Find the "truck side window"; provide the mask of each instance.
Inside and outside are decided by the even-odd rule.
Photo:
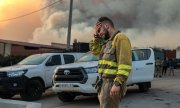
[[[46,65],[51,66],[57,65],[61,65],[61,60],[60,55],[52,55],[54,56],[50,57],[46,64]]]
[[[133,50],[132,55],[132,60],[136,61],[147,60],[148,60],[151,54],[151,51],[148,49],[136,49],[138,50]]]
[[[65,64],[72,63],[76,60],[75,59],[73,55],[63,55]]]
[[[132,51],[132,61],[135,61],[134,51],[133,53]]]
[[[135,49],[134,51],[133,49],[132,54],[132,61],[138,61],[139,60],[138,56]]]

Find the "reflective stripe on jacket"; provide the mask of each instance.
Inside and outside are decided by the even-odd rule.
[[[117,32],[116,34],[106,41],[105,41],[102,39],[98,38],[94,38],[90,43],[90,48],[91,52],[95,55],[99,55],[98,69],[98,73],[101,74],[105,74],[116,75],[115,81],[117,81],[122,84],[122,83],[126,82],[128,77],[131,70],[131,61],[132,57],[131,49],[131,45],[129,40],[128,37],[123,34],[124,33]]]

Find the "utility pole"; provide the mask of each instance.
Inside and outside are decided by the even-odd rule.
[[[68,27],[67,40],[67,48],[65,49],[70,50],[70,46],[71,34],[71,30],[72,16],[72,12],[73,4],[73,0],[70,0],[70,4],[69,15]]]

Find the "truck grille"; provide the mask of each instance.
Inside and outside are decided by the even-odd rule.
[[[7,72],[0,72],[0,78],[6,78],[7,76]]]
[[[55,73],[54,78],[55,81],[60,81],[64,83],[85,83],[87,80],[87,75],[84,71],[83,68],[73,68],[69,69],[60,69]]]

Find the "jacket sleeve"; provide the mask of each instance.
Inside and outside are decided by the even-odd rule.
[[[92,38],[94,39],[90,41],[89,47],[91,52],[96,56],[98,56],[101,50],[104,43],[104,40],[100,38]]]
[[[126,35],[121,34],[121,36],[118,36],[117,40],[116,38],[116,54],[118,67],[118,71],[116,77],[114,81],[116,81],[120,83],[120,84],[124,84],[127,80],[130,72],[131,70],[132,58],[131,45],[129,40],[128,37],[124,36]]]

